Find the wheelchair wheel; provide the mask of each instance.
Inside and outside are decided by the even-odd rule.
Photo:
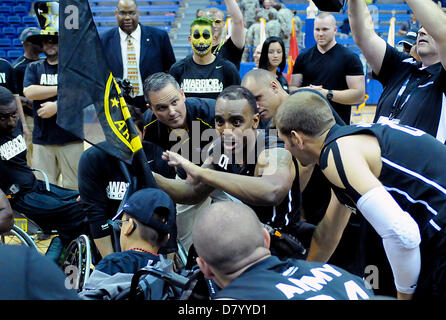
[[[31,237],[24,231],[20,228],[15,225],[14,225],[12,229],[8,232],[0,235],[0,243],[10,245],[23,245],[34,248],[35,250],[39,250],[38,249],[35,243]]]
[[[64,255],[62,259],[61,266],[66,274],[70,272],[70,268],[73,272],[73,287],[79,292],[81,291],[85,283],[88,279],[90,275],[90,270],[92,263],[91,249],[89,237],[85,235],[81,235],[76,239],[71,242],[66,249]]]

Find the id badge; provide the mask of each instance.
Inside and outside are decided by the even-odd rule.
[[[399,124],[400,120],[401,119],[389,119],[389,117],[384,116],[380,116],[377,122],[377,123],[388,124],[388,123]]]

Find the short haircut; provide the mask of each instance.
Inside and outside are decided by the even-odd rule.
[[[263,44],[261,53],[259,61],[259,68],[269,70],[270,62],[269,64],[268,53],[270,44],[275,43],[275,42],[279,43],[282,49],[282,60],[279,66],[278,67],[278,72],[282,72],[285,68],[286,62],[286,58],[285,45],[282,39],[278,37],[274,36],[271,36],[266,39]]]
[[[146,102],[150,105],[151,104],[149,94],[152,92],[156,92],[166,87],[169,83],[173,85],[178,91],[182,91],[178,83],[174,77],[168,73],[163,72],[159,72],[151,75],[145,79],[143,86],[144,94]]]
[[[242,80],[242,86],[244,86],[248,81],[248,80],[252,79],[259,85],[268,86],[271,81],[275,81],[279,83],[277,79],[272,73],[265,69],[261,69],[260,68],[256,69],[253,69],[246,73]]]
[[[333,21],[335,26],[336,26],[336,19],[332,13],[328,12],[321,12],[314,18],[317,19],[323,19],[327,17],[331,17],[332,21]]]
[[[213,24],[212,20],[202,17],[200,17],[193,20],[190,25],[190,30],[192,30],[192,27],[196,25],[203,26],[207,26],[211,28],[211,29],[213,28]]]
[[[253,112],[253,114],[258,114],[256,99],[252,92],[250,91],[246,88],[239,85],[231,85],[223,90],[218,96],[217,99],[236,100],[247,100],[247,101]]]
[[[168,234],[166,233],[155,230],[154,228],[143,224],[143,223],[139,222],[137,218],[132,217],[129,213],[126,212],[127,215],[138,221],[138,224],[139,234],[142,239],[159,248],[159,247],[163,246],[167,243],[168,239]],[[156,209],[151,218],[160,222],[167,221],[169,214],[169,209],[160,207]]]
[[[0,86],[0,105],[2,106],[6,106],[10,104],[15,100],[14,96],[10,90],[4,87]]]
[[[329,102],[320,93],[312,89],[300,89],[285,99],[285,100],[279,107],[275,115],[276,125],[282,134],[289,136],[293,130],[296,131],[300,131],[309,136],[316,137],[320,135],[333,126],[335,123],[334,117]]]
[[[224,12],[218,8],[216,7],[210,7],[205,10],[205,14],[208,15],[213,15],[218,14],[222,16],[224,19]]]

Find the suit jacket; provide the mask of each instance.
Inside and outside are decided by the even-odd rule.
[[[140,24],[141,30],[140,58],[139,65],[141,77],[143,82],[150,75],[157,72],[168,72],[171,66],[176,61],[172,46],[167,32],[151,26],[145,26]],[[101,41],[107,58],[107,62],[114,77],[123,78],[123,65],[119,32],[119,27],[115,27],[100,35]]]

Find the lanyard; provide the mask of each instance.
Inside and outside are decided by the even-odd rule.
[[[395,118],[399,115],[410,98],[417,88],[418,88],[422,81],[427,80],[423,77],[421,77],[415,81],[414,81],[409,85],[410,79],[415,78],[415,74],[411,74],[405,81],[399,91],[393,103],[389,117],[390,121],[391,120]],[[403,95],[408,88],[410,88],[409,91],[404,100],[401,99],[403,99]],[[431,78],[431,74],[429,74],[427,79]]]

